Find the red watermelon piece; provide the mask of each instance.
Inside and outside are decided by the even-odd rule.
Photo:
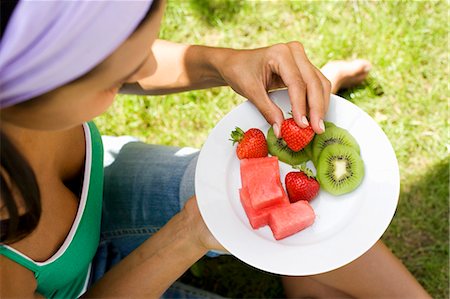
[[[266,157],[258,158],[242,159],[240,162],[241,166],[247,167],[245,166],[247,166],[251,167],[257,165],[265,164],[265,163],[269,164],[274,163],[275,160],[278,161],[278,157],[274,156],[268,156]]]
[[[281,184],[279,171],[278,158],[276,157],[263,157],[265,158],[242,159],[240,163],[241,182],[243,187],[247,188],[252,207],[257,210],[283,203],[283,198],[285,194]]]
[[[285,193],[281,204],[276,205],[268,207],[258,210],[254,209],[251,202],[247,187],[243,187],[243,188],[239,190],[240,194],[240,199],[245,212],[253,229],[257,229],[268,224],[269,218],[269,213],[275,208],[290,204],[289,199]]]
[[[268,219],[268,223],[276,240],[282,239],[300,231],[312,225],[315,219],[315,214],[312,208],[308,202],[303,200],[291,204],[286,206],[279,207],[270,211]]]

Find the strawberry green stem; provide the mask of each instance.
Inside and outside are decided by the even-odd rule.
[[[292,167],[301,171],[306,174],[309,178],[315,178],[315,177],[311,169],[306,166],[306,163],[303,163],[299,165],[293,165]]]
[[[230,141],[233,141],[233,146],[236,142],[239,143],[242,139],[243,137],[245,132],[240,128],[239,127],[235,127],[235,130],[231,132],[231,137]]]

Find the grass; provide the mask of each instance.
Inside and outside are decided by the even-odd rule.
[[[401,174],[401,189],[400,202],[395,216],[383,239],[434,298],[448,298],[449,187],[448,98],[449,57],[448,2],[442,1],[414,2],[400,1],[378,2],[302,1],[286,2],[213,0],[169,1],[160,37],[178,42],[242,48],[258,47],[297,39],[303,43],[312,62],[319,66],[333,59],[347,59],[358,57],[369,59],[373,65],[370,77],[362,86],[345,91],[341,95],[355,103],[375,119],[390,139],[397,155]],[[120,96],[110,110],[96,120],[103,134],[137,136],[147,142],[170,145],[201,147],[214,125],[228,112],[244,100],[227,88],[216,88],[158,97]],[[228,297],[284,297],[278,277],[251,268],[231,257],[222,257],[215,259],[203,258],[181,279]]]

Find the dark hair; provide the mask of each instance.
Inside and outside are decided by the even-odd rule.
[[[7,135],[0,131],[0,147],[1,151],[0,155],[0,181],[1,199],[2,205],[1,209],[7,208],[8,218],[0,221],[0,241],[3,243],[11,243],[19,240],[33,231],[36,227],[40,219],[41,211],[40,192],[34,172],[26,160],[13,144]],[[17,203],[21,198],[24,205],[25,213],[20,216]]]
[[[0,39],[2,38],[4,33],[6,29],[7,24],[18,2],[18,0],[2,0],[0,3]]]

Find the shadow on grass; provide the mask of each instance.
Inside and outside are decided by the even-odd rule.
[[[213,258],[204,257],[200,260],[188,271],[179,279],[183,282],[228,298],[285,298],[283,288],[279,276],[260,271],[244,263],[232,256],[225,255]]]
[[[232,21],[242,7],[244,2],[243,1],[229,0],[190,0],[190,5],[193,11],[197,13],[202,20],[208,25],[213,27],[221,25],[222,23]]]
[[[411,181],[408,185],[402,186],[397,212],[388,230],[383,237],[384,241],[403,262],[424,287],[430,292],[433,298],[449,298],[448,282],[449,278],[449,163],[449,157],[445,157]]]

